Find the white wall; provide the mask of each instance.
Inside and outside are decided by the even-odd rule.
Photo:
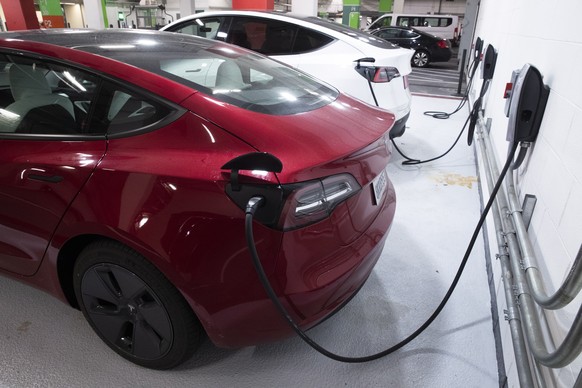
[[[232,0],[194,0],[196,11],[208,11],[217,10],[232,9]],[[175,21],[177,14],[180,14],[180,17],[189,16],[181,11],[180,0],[167,0],[166,8],[166,12],[174,16]]]
[[[318,3],[318,12],[325,13],[335,13],[342,12],[343,10],[343,0],[320,0]]]
[[[452,14],[456,14],[460,15],[464,14],[466,5],[466,0],[456,0],[452,1],[438,0],[405,0],[403,7],[403,12],[408,13],[415,13],[424,14],[429,13]]]
[[[82,6],[78,4],[68,4],[63,6],[68,24],[69,24],[70,28],[84,28],[85,26],[81,9]]]
[[[505,136],[508,121],[503,112],[504,102],[502,97],[506,82],[509,82],[512,70],[521,68],[525,63],[531,63],[540,70],[551,91],[540,134],[526,166],[519,171],[518,188],[521,200],[526,193],[535,195],[538,200],[530,228],[530,233],[542,272],[547,284],[548,293],[553,293],[565,278],[582,243],[582,131],[582,41],[575,15],[582,11],[582,3],[577,0],[564,0],[556,2],[541,0],[482,0],[475,34],[494,46],[499,51],[494,79],[486,103],[485,116],[492,118],[492,134],[501,166],[505,159],[507,147]],[[550,328],[559,346],[582,302],[581,294],[563,311],[546,313]],[[569,367],[551,370],[556,386],[571,388],[582,366],[582,356]],[[506,365],[511,387],[519,387],[514,364],[508,325],[502,321],[501,325]],[[505,307],[499,268],[495,280],[497,286],[501,318]],[[497,253],[495,236],[491,236],[492,252]]]
[[[291,6],[291,11],[296,14],[312,16],[317,16],[318,10],[318,0],[291,0],[292,8]]]

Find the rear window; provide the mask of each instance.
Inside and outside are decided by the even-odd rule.
[[[179,43],[163,42],[156,44],[152,41],[147,44],[121,45],[117,48],[110,44],[106,50],[98,46],[83,47],[82,50],[91,51],[142,68],[210,95],[217,99],[245,109],[266,114],[281,115],[301,113],[319,108],[332,102],[338,97],[338,91],[322,83],[303,73],[255,53],[237,50],[220,43],[210,46],[183,41]]]
[[[310,17],[303,19],[305,20],[322,27],[324,27],[334,31],[339,32],[350,38],[379,47],[386,49],[397,49],[397,47],[389,43],[384,40],[362,31],[348,27],[344,25],[319,18],[315,17]]]
[[[324,34],[299,26],[295,24],[277,20],[265,18],[247,17],[235,17],[226,38],[226,42],[257,51],[266,55],[290,55],[299,54],[316,50],[332,42],[334,39]]]

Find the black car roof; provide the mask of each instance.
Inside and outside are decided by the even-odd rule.
[[[216,45],[217,42],[195,36],[184,34],[178,34],[147,30],[123,29],[96,30],[86,29],[47,29],[45,30],[29,30],[0,33],[0,39],[18,39],[56,45],[71,48],[85,49],[90,48],[91,52],[107,56],[106,53],[114,45],[133,45],[138,46],[142,49],[145,47],[151,46],[154,41],[158,47],[182,45],[195,46],[199,49],[204,49]]]
[[[421,35],[433,38],[442,39],[444,39],[436,35],[430,33],[430,32],[419,30],[413,27],[403,26],[383,26],[369,31],[369,33],[374,34],[375,32],[389,29],[393,29],[408,30],[413,31],[418,34]]]

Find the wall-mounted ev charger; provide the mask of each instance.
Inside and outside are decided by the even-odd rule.
[[[479,96],[475,102],[465,122],[453,144],[443,153],[438,156],[423,160],[409,157],[399,148],[392,138],[391,139],[393,145],[397,152],[405,159],[402,163],[404,165],[416,165],[431,162],[446,156],[456,145],[469,124],[467,141],[470,146],[472,143],[475,126],[477,122],[479,112],[482,108],[482,102],[495,71],[495,66],[497,58],[497,52],[492,45],[488,45],[483,53],[484,41],[478,37],[475,44],[473,54],[473,62],[469,65],[468,70],[469,78],[466,91],[459,105],[450,113],[438,111],[425,111],[424,114],[438,119],[446,119],[461,110],[463,106],[469,101],[469,94],[480,63],[481,65],[481,77],[483,81]]]
[[[468,145],[471,145],[473,141],[474,133],[479,114],[482,109],[483,101],[495,72],[495,68],[498,54],[493,45],[489,44],[485,50],[481,64],[481,77],[483,81],[479,96],[476,100],[471,111],[468,132],[467,141]]]
[[[528,149],[537,138],[548,99],[550,90],[548,86],[543,83],[542,75],[537,68],[529,64],[525,64],[521,70],[513,72],[512,78],[513,84],[510,88],[506,88],[506,95],[509,94],[508,107],[506,113],[509,118],[506,139],[509,143],[510,148],[516,143],[520,143],[520,150],[517,158],[512,165],[512,169],[516,169],[521,165],[525,158]]]

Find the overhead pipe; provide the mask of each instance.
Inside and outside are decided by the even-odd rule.
[[[548,296],[545,290],[543,280],[540,272],[538,268],[536,257],[525,226],[513,181],[509,174],[506,179],[506,184],[508,196],[510,204],[510,211],[517,236],[517,240],[522,254],[522,264],[535,301],[544,308],[553,310],[562,308],[571,302],[579,293],[582,288],[582,246],[580,249],[570,270],[568,275],[563,283],[553,295]]]
[[[515,282],[516,298],[520,306],[519,310],[528,344],[533,355],[543,365],[554,368],[564,367],[572,362],[582,351],[582,305],[580,308],[569,331],[561,345],[552,352],[547,350],[533,298],[527,281],[521,266],[521,255],[516,233],[512,224],[511,214],[506,197],[505,189],[501,186],[496,198],[497,206],[501,222],[500,226],[506,241],[509,254],[509,261]],[[486,157],[489,161],[490,173],[494,176],[499,176],[499,172],[489,136],[483,130],[482,116],[478,124],[480,136],[485,143]]]

